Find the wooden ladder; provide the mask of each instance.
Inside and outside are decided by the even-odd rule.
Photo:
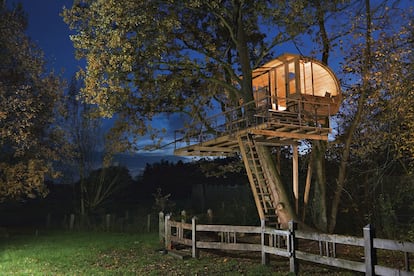
[[[255,145],[253,134],[247,134],[242,136],[238,136],[238,141],[242,157],[246,170],[259,215],[260,219],[264,219],[269,226],[277,226],[276,203],[277,205],[276,199],[272,192],[267,175],[263,168],[261,159]]]

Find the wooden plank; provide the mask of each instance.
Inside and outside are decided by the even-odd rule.
[[[374,248],[390,250],[393,250],[405,252],[414,253],[414,243],[410,242],[398,241],[390,240],[386,239],[374,238],[373,242]]]
[[[284,257],[288,257],[290,256],[290,252],[287,251],[287,249],[283,249],[274,247],[267,246],[263,246],[263,249],[265,253],[268,253]]]
[[[363,238],[354,237],[350,236],[346,236],[333,234],[327,234],[312,232],[307,232],[299,230],[295,232],[296,238],[309,240],[330,242],[347,245],[358,246],[364,246],[364,242]]]
[[[285,236],[285,237],[289,236],[290,232],[288,230],[284,230],[272,228],[266,227],[264,231],[265,231],[265,234],[277,235],[281,236]]]
[[[261,228],[256,226],[244,226],[224,225],[201,225],[201,224],[196,226],[196,231],[200,231],[221,232],[225,232],[246,233],[253,233],[260,234],[261,232]]]
[[[269,136],[282,137],[287,138],[296,139],[300,140],[305,139],[322,140],[327,141],[328,139],[328,135],[309,134],[303,133],[304,134],[298,133],[294,133],[277,131],[267,130],[251,130],[252,134]]]
[[[177,243],[186,245],[191,246],[192,244],[192,240],[190,239],[186,239],[180,238],[176,236],[170,236],[170,240]]]
[[[365,264],[361,262],[359,262],[347,260],[322,256],[305,252],[300,251],[296,251],[295,254],[298,259],[311,262],[340,268],[348,269],[354,271],[365,272]]]
[[[179,227],[187,230],[191,230],[191,227],[192,225],[188,223],[182,223],[184,222],[170,220],[170,226],[173,227]]]
[[[197,248],[206,249],[212,249],[227,250],[248,251],[261,251],[262,248],[260,244],[251,244],[245,243],[247,244],[241,243],[230,243],[210,242],[198,241],[197,244]]]
[[[386,276],[390,275],[407,276],[413,276],[414,274],[414,272],[406,271],[393,268],[386,267],[378,265],[375,265],[375,275],[381,275]]]

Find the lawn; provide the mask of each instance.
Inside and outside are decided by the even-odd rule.
[[[0,259],[0,275],[7,275],[224,275],[287,275],[287,272],[276,272],[280,267],[271,266],[267,267],[260,265],[260,259],[233,256],[231,257],[203,252],[200,260],[190,259],[182,260],[172,256],[160,253],[160,245],[157,234],[153,233],[135,234],[94,232],[60,232],[46,234],[13,236],[9,238],[1,238]],[[288,269],[287,264],[281,269]]]
[[[180,259],[169,254],[164,254],[156,233],[137,233],[133,234],[105,232],[55,232],[51,233],[42,233],[13,235],[7,238],[0,236],[0,275],[152,275],[289,275],[289,262],[286,258],[278,257],[272,259],[269,266],[261,266],[260,253],[243,253],[212,251],[201,251],[199,259]],[[319,266],[312,264],[303,264],[300,275],[354,275],[352,273]]]

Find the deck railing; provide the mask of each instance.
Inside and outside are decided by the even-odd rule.
[[[276,122],[288,124],[293,124],[301,126],[313,126],[317,127],[321,126],[321,120],[326,121],[330,114],[329,103],[323,102],[312,101],[301,98],[297,99],[293,98],[280,98],[268,96],[260,99],[256,99],[237,107],[204,119],[201,119],[181,129],[175,131],[175,149],[178,143],[188,145],[196,144],[226,135],[231,135],[241,130],[249,128],[253,128],[263,123]],[[283,101],[285,105],[282,108],[275,103]],[[323,114],[319,111],[323,109]]]

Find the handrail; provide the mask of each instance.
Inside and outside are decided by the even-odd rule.
[[[297,117],[297,124],[300,126],[319,126],[321,120],[330,116],[330,104],[322,101],[316,101],[309,100],[303,97],[297,98],[283,98],[272,96],[266,96],[259,99],[255,99],[249,102],[221,113],[216,114],[203,120],[199,120],[186,127],[179,129],[175,131],[175,150],[178,142],[186,142],[187,145],[199,143],[213,139],[221,136],[233,134],[243,129],[255,127],[262,123],[269,122],[276,116],[280,116],[289,115]],[[278,110],[277,103],[286,102],[286,110]],[[328,110],[328,115],[318,113],[319,109]]]

